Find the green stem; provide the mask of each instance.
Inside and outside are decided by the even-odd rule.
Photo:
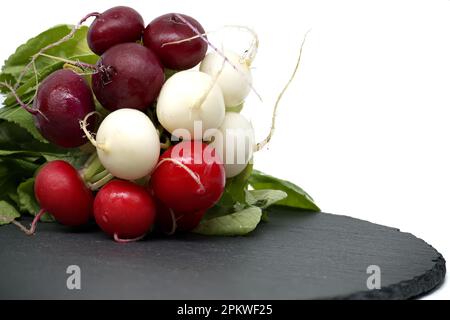
[[[91,190],[97,190],[104,186],[107,183],[113,179],[114,177],[112,174],[108,173],[105,177],[93,183],[90,183],[88,184]]]
[[[100,180],[106,177],[109,173],[106,169],[97,174],[93,176],[90,180],[90,182],[95,183],[95,182]]]
[[[95,153],[95,157],[92,159],[90,159],[91,161],[85,169],[83,174],[83,178],[86,182],[90,182],[95,175],[103,171],[104,169],[97,155]]]

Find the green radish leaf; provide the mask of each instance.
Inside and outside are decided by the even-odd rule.
[[[256,190],[267,189],[271,189],[280,190],[286,192],[287,196],[286,198],[276,203],[280,205],[318,212],[320,209],[315,203],[313,199],[300,187],[288,181],[276,178],[272,176],[268,175],[256,170],[254,170],[249,179],[249,184]]]
[[[205,215],[205,219],[213,218],[222,216],[233,213],[237,211],[241,210],[247,207],[246,198],[246,192],[248,185],[248,180],[250,176],[253,169],[253,164],[250,163],[240,174],[235,177],[228,179],[227,180],[223,195],[217,204],[213,208],[209,209]]]
[[[284,199],[288,196],[286,192],[279,190],[248,190],[246,193],[246,201],[249,205],[258,207],[264,209],[274,204],[275,204]]]
[[[248,234],[254,230],[261,220],[262,210],[257,207],[250,207],[240,211],[223,216],[201,221],[200,223],[192,232],[204,235],[213,236],[240,236]]]
[[[20,211],[28,213],[32,215],[36,215],[39,211],[40,207],[35,197],[34,192],[34,185],[35,179],[31,178],[23,182],[18,186],[17,191],[19,206]],[[41,221],[47,222],[51,222],[56,220],[49,213],[45,213],[41,218]]]
[[[7,121],[12,122],[25,129],[33,136],[33,138],[41,142],[48,142],[42,136],[36,128],[33,119],[32,115],[22,108],[17,107],[15,108],[0,108],[0,118]]]
[[[17,218],[20,217],[20,213],[11,205],[7,202],[2,200],[1,202],[0,200],[0,225],[4,225],[10,223]]]
[[[239,202],[244,203],[246,199],[245,196],[245,191],[247,188],[249,183],[248,180],[253,170],[253,164],[249,163],[245,169],[241,173],[235,177],[227,179],[226,187],[225,188],[225,192],[235,201]]]
[[[12,122],[0,121],[0,157],[5,156],[13,156],[17,158],[30,160],[33,162],[43,157],[46,161],[59,160],[63,160],[68,162],[78,168],[82,165],[89,155],[87,152],[83,152],[77,148],[72,148],[68,149],[58,147],[48,143],[43,143],[36,140],[25,130]]]
[[[23,182],[18,186],[17,191],[19,206],[20,211],[26,212],[33,215],[41,209],[35,198],[34,193],[34,184],[35,178],[31,178]]]
[[[59,40],[71,32],[73,26],[69,25],[58,25],[43,32],[36,36],[17,48],[16,52],[9,57],[5,62],[2,68],[2,77],[9,77],[10,82],[13,78],[12,84],[16,83],[20,73],[29,62],[32,56],[39,52],[43,48]],[[88,27],[81,27],[71,39],[57,46],[46,51],[46,54],[63,58],[67,58],[84,54],[92,54],[87,44],[86,38]],[[38,72],[50,64],[55,62],[45,57],[38,57],[35,64]],[[31,67],[22,80],[25,81],[33,77],[34,71]]]

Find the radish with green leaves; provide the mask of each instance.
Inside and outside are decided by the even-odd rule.
[[[160,93],[157,104],[157,117],[162,126],[168,131],[174,135],[181,136],[185,133],[189,134],[189,140],[194,139],[199,140],[203,139],[203,133],[209,129],[217,128],[222,124],[225,114],[225,106],[222,91],[211,76],[198,71],[181,71],[169,78],[163,86]],[[202,128],[201,135],[195,136],[195,121],[201,122]]]
[[[261,220],[261,210],[287,196],[283,205],[318,210],[308,195],[295,185],[262,174],[249,165],[254,153],[263,149],[270,142],[275,126],[275,115],[281,99],[295,75],[299,66],[301,51],[294,72],[275,102],[270,131],[265,139],[256,144],[252,124],[239,112],[251,90],[261,99],[253,86],[251,68],[258,46],[258,38],[251,28],[227,25],[222,28],[243,30],[252,35],[253,43],[243,54],[215,46],[207,37],[207,33],[198,21],[186,15],[171,13],[155,18],[145,30],[142,17],[133,9],[126,7],[114,7],[102,13],[90,13],[74,26],[66,26],[66,34],[59,39],[61,32],[46,32],[29,41],[7,60],[1,74],[0,86],[8,88],[11,93],[0,113],[4,141],[17,140],[17,152],[10,142],[0,155],[0,176],[9,183],[11,171],[19,184],[12,187],[1,201],[8,217],[2,220],[6,224],[20,215],[13,210],[39,211],[29,230],[17,223],[27,234],[33,234],[37,223],[45,212],[51,213],[62,225],[75,226],[85,224],[93,215],[99,227],[119,243],[141,240],[154,227],[169,235],[181,230],[210,235],[242,235],[252,231]],[[97,17],[86,34],[79,28],[90,17]],[[70,151],[50,145],[42,146],[44,141],[36,129],[50,142],[58,146],[78,148]],[[25,148],[21,142],[29,136],[34,140]],[[38,207],[30,191],[33,180]],[[23,112],[13,113],[20,107],[29,112],[33,118]],[[60,160],[44,163],[50,159],[68,159],[73,165]],[[95,120],[104,118],[96,131]],[[101,55],[100,59],[87,48],[85,40],[92,51]],[[75,168],[84,162],[84,167],[78,172]],[[83,79],[91,74],[91,84]],[[23,103],[31,98],[33,106]],[[16,125],[24,134],[13,130]],[[93,190],[99,190],[94,201]],[[95,106],[94,94],[100,104]],[[198,70],[186,70],[199,65]],[[166,82],[164,73],[171,76]],[[44,162],[34,179],[33,175]],[[160,156],[161,148],[167,150]]]
[[[115,177],[128,180],[136,180],[149,175],[157,163],[160,153],[160,144],[158,132],[149,118],[143,112],[133,109],[120,109],[109,114],[102,122],[97,132],[95,140],[92,135],[86,128],[86,122],[89,116],[81,122],[81,126],[92,143],[96,148],[99,159],[103,166]]]

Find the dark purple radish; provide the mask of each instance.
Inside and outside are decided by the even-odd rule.
[[[93,52],[99,55],[102,54],[110,48],[120,43],[135,42],[140,40],[145,26],[142,16],[132,8],[124,6],[117,6],[105,11],[101,14],[99,14],[90,27],[87,36],[88,45]]]
[[[123,108],[129,108],[133,109],[144,110],[150,106],[156,99],[164,82],[164,73],[162,65],[154,53],[149,49],[137,43],[126,43],[114,46],[105,52],[97,64],[98,72],[92,75],[92,87],[96,97],[103,107],[111,111]]]
[[[49,141],[61,147],[69,148],[78,147],[86,143],[87,139],[80,127],[79,121],[84,119],[87,114],[95,111],[95,106],[93,96],[90,87],[83,77],[70,70],[63,69],[56,71],[50,75],[39,85],[34,102],[33,113],[36,126],[40,133]],[[94,122],[91,121],[89,127],[92,131]]]
[[[174,13],[170,13],[161,16],[153,20],[146,28],[144,32],[143,39],[145,46],[152,49],[159,58],[165,67],[174,70],[184,70],[192,68],[202,61],[207,51],[208,47],[207,43],[200,37],[178,43],[171,43],[181,41],[193,37],[198,36],[193,30]],[[186,15],[180,15],[202,34],[206,33],[204,29],[198,21],[191,17]]]

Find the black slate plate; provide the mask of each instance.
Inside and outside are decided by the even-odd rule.
[[[445,262],[442,256],[428,244],[412,235],[394,229],[347,217],[329,214],[303,213],[289,209],[277,207],[271,210],[270,221],[259,226],[257,230],[247,237],[226,238],[222,237],[207,237],[191,234],[181,235],[170,238],[150,238],[144,241],[128,244],[116,244],[95,228],[75,232],[59,225],[40,223],[35,237],[27,237],[12,225],[0,227],[0,299],[25,298],[57,298],[68,299],[77,298],[176,299],[315,299],[319,298],[358,299],[404,299],[416,297],[430,291],[443,281],[445,274]],[[68,290],[66,286],[67,277],[66,270],[69,265],[78,265],[81,269],[81,290]],[[367,267],[374,264],[380,267],[382,288],[373,290],[367,289]]]

